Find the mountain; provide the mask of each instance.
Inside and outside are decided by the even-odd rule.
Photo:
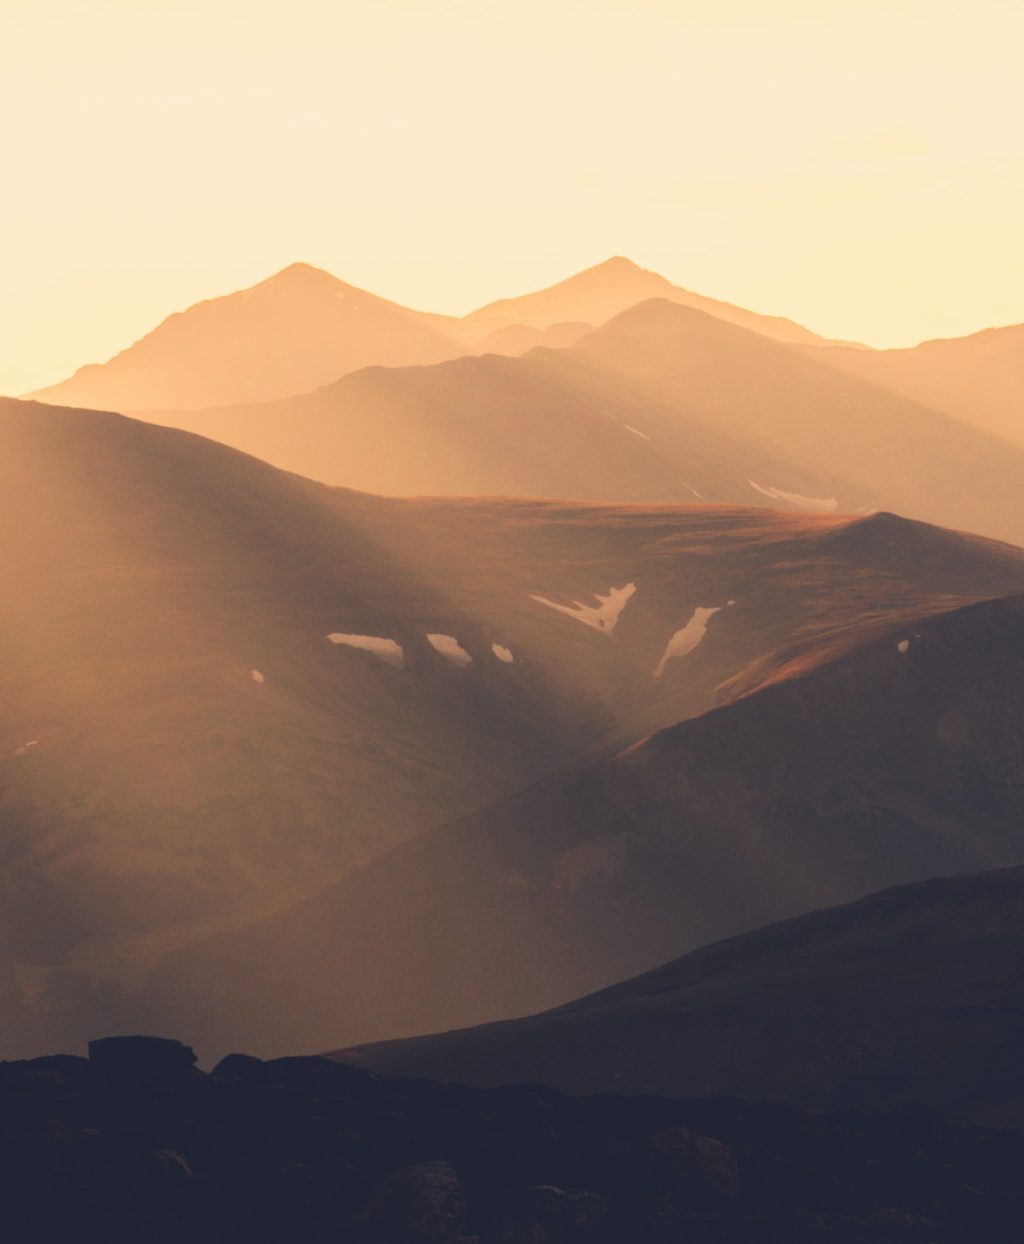
[[[405,838],[493,800],[597,749],[613,747],[709,706],[712,689],[652,677],[661,650],[705,592],[726,593],[731,568],[701,572],[703,546],[813,540],[816,520],[773,519],[751,511],[650,510],[502,501],[391,501],[314,484],[201,438],[114,415],[0,400],[0,556],[6,573],[0,620],[9,655],[0,672],[0,823],[4,832],[0,925],[9,955],[0,968],[6,1026],[0,1049],[9,1053],[20,1007],[28,1004],[46,1021],[45,997],[71,958],[99,975],[134,965],[202,932],[295,901]],[[997,560],[996,578],[1016,574],[1015,563]],[[789,634],[784,613],[763,633]]]
[[[986,431],[1024,446],[1024,325],[988,329],[962,338],[929,341],[912,348],[868,352],[840,347],[815,352],[815,357],[844,372],[953,415]]]
[[[536,328],[521,324],[513,324],[494,330],[478,341],[476,345],[476,352],[481,354],[492,353],[510,356],[519,356],[536,347],[565,348],[573,345],[594,328],[592,324],[571,321],[551,325],[545,328]]]
[[[310,394],[265,405],[160,416],[166,421],[208,435],[289,469],[334,483],[395,495],[487,493],[652,503],[702,500],[728,504],[767,504],[791,510],[850,512],[883,509],[1024,544],[1024,515],[1018,501],[1024,473],[1024,451],[941,412],[836,371],[818,358],[828,351],[803,352],[689,307],[655,299],[631,308],[566,349],[533,349],[521,358],[466,357],[426,368],[367,369]]]
[[[886,516],[854,521],[819,519],[818,530],[772,548],[719,540],[704,546],[706,574],[726,573],[715,591],[707,579],[680,613],[688,621],[661,649],[661,680],[708,691],[720,706],[595,762],[560,772],[472,816],[418,837],[279,917],[169,956],[149,980],[148,1026],[159,1030],[173,1017],[207,1049],[296,1050],[351,1044],[526,1014],[612,984],[710,941],[899,882],[1024,862],[1024,764],[1019,707],[1024,688],[1024,599],[1019,595],[965,604],[960,592],[986,593],[1019,575],[1020,554]],[[694,591],[697,558],[672,572],[679,590]],[[633,644],[629,604],[616,640]]]
[[[478,309],[465,318],[473,324],[490,332],[516,325],[542,329],[568,321],[579,321],[599,325],[635,305],[653,298],[663,299],[702,311],[724,321],[739,325],[778,341],[811,345],[825,344],[827,340],[786,318],[763,315],[682,289],[656,273],[643,269],[628,259],[618,256],[578,273],[555,285],[523,296],[499,300]]]
[[[653,731],[705,712],[720,701],[719,686],[800,639],[837,638],[853,627],[1024,587],[1024,553],[984,542],[935,532],[936,552],[909,557],[883,540],[862,553],[844,543],[849,519],[734,508],[621,506],[490,499],[389,500],[315,484],[196,436],[112,414],[0,401],[0,557],[6,573],[0,620],[9,655],[0,672],[0,822],[3,844],[0,927],[7,953],[0,963],[0,1052],[30,1051],[62,1031],[67,1014],[107,1027],[110,998],[172,948],[292,906],[401,843],[586,758],[614,753]],[[682,655],[700,641],[700,669]]]
[[[53,404],[128,412],[179,411],[275,400],[319,388],[363,367],[424,365],[473,353],[480,338],[490,338],[485,350],[516,355],[526,348],[531,330],[553,328],[528,344],[567,345],[581,330],[562,321],[601,322],[634,303],[653,296],[672,298],[785,340],[814,343],[822,339],[788,321],[762,316],[677,289],[664,279],[617,258],[539,294],[494,305],[464,319],[414,311],[371,294],[308,264],[296,263],[251,288],[205,301],[170,316],[137,342],[104,363],[83,366],[68,379],[28,395]],[[564,306],[589,308],[592,313],[568,313],[546,318],[539,308]],[[523,304],[525,314],[508,318],[495,309]]]
[[[458,320],[415,312],[342,282],[324,270],[297,263],[251,288],[197,304],[166,319],[154,330],[104,364],[87,364],[67,380],[31,395],[53,404],[125,411],[191,409],[244,402],[267,401],[320,387],[351,371],[371,365],[391,366],[433,363],[463,354],[465,331]]]
[[[1024,868],[938,879],[886,891],[851,904],[805,915],[703,948],[637,978],[542,1015],[501,1024],[337,1052],[335,1057],[378,1073],[457,1081],[478,1086],[517,1082],[546,1083],[574,1093],[656,1093],[685,1098],[707,1096],[782,1101],[813,1108],[878,1109],[919,1102],[994,1122],[1024,1121],[1024,1077],[1018,1057],[1024,1028]]]

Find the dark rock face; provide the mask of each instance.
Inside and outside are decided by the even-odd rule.
[[[1018,1244],[1023,1205],[1024,1133],[953,1126],[932,1110],[917,1109],[888,1114],[812,1115],[790,1107],[608,1095],[575,1099],[538,1085],[475,1090],[451,1084],[385,1078],[316,1057],[266,1061],[233,1054],[208,1075],[194,1070],[186,1046],[132,1038],[95,1044],[90,1060],[63,1056],[0,1065],[0,1157],[3,1239],[18,1244],[101,1240],[106,1244],[553,1244],[804,1244],[829,1239],[855,1244]]]
[[[89,1042],[89,1063],[103,1074],[117,1077],[157,1079],[174,1078],[191,1074],[197,1061],[196,1055],[191,1048],[177,1041],[164,1038],[145,1036],[123,1036],[105,1038]]]
[[[586,1241],[602,1238],[608,1215],[608,1198],[585,1191],[568,1191],[552,1186],[539,1186],[516,1191],[507,1197],[496,1218],[494,1238],[508,1244],[582,1244]]]
[[[451,1165],[443,1161],[431,1161],[404,1168],[388,1176],[374,1193],[364,1208],[356,1214],[354,1222],[370,1240],[385,1242],[394,1238],[420,1244],[454,1244],[467,1238],[462,1235],[466,1206],[459,1177]]]

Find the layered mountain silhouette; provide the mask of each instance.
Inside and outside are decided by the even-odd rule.
[[[168,958],[149,983],[160,1004],[157,1027],[176,1015],[220,1051],[247,1039],[257,1050],[304,1049],[330,1028],[344,1045],[523,1014],[619,981],[709,941],[900,882],[1024,862],[1024,766],[1019,709],[1024,683],[1024,598],[1013,596],[957,606],[938,581],[947,572],[984,594],[994,567],[967,569],[978,547],[951,534],[882,516],[830,526],[778,548],[733,607],[695,609],[662,676],[698,686],[709,675],[722,706],[598,762],[558,774],[469,818],[421,836],[283,916]],[[753,633],[789,607],[797,642],[744,665]],[[863,612],[920,575],[931,581],[927,593],[896,616]],[[797,584],[822,583],[820,555],[836,558],[847,583],[809,601]],[[747,547],[739,556],[752,572],[764,553]],[[982,556],[1017,560],[1017,553],[982,545]]]
[[[169,317],[147,335],[105,363],[85,365],[67,380],[29,395],[54,404],[129,412],[184,410],[277,399],[316,389],[362,367],[425,365],[477,351],[516,355],[535,345],[564,346],[573,343],[585,325],[600,323],[635,303],[655,296],[681,302],[779,339],[811,344],[823,339],[789,321],[760,315],[679,289],[661,277],[620,258],[610,260],[548,290],[487,308],[462,319],[411,310],[344,282],[320,269],[298,262],[249,289],[202,302]]]
[[[793,510],[851,512],[882,508],[1008,540],[1024,542],[1024,515],[1018,502],[1024,450],[933,408],[847,376],[810,354],[690,308],[658,299],[633,307],[565,349],[535,349],[520,358],[462,358],[431,367],[364,370],[308,395],[263,405],[160,416],[289,469],[334,483],[395,495],[488,493],[647,502],[711,502],[770,505]]]
[[[185,311],[171,315],[147,335],[105,363],[83,366],[69,379],[31,395],[54,404],[126,411],[197,408],[247,401],[265,401],[317,388],[351,371],[371,365],[393,366],[432,363],[462,354],[468,331],[455,319],[412,311],[348,284],[321,270],[299,262],[249,289],[196,304]]]
[[[339,1052],[335,1057],[378,1073],[454,1081],[480,1086],[519,1082],[551,1084],[569,1092],[661,1093],[683,1098],[720,1097],[781,1101],[813,1108],[878,1109],[922,1102],[970,1119],[1019,1124],[1024,1118],[1024,1076],[1018,1055],[1024,1030],[1024,868],[928,881],[886,891],[852,904],[816,912],[711,945],[629,981],[545,1014],[517,1021]]]
[[[617,256],[540,291],[491,303],[471,313],[466,319],[490,332],[518,325],[543,330],[562,323],[576,321],[599,325],[635,305],[653,298],[663,299],[702,311],[724,321],[739,325],[778,341],[814,345],[824,344],[827,340],[790,320],[758,313],[682,289],[656,273],[642,268],[626,258]]]
[[[510,356],[519,356],[536,347],[565,348],[573,345],[593,329],[593,325],[580,321],[569,321],[551,325],[543,329],[520,324],[512,324],[489,333],[477,342],[477,352],[481,354],[493,353]]]
[[[961,338],[928,341],[910,349],[868,351],[834,348],[815,355],[840,370],[952,414],[986,431],[1024,446],[1024,324],[990,329]]]

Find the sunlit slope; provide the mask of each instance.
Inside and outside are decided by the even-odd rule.
[[[898,882],[1024,860],[1024,752],[1019,707],[1024,685],[1024,607],[1019,596],[960,606],[953,581],[969,582],[972,556],[1006,558],[1019,585],[1017,554],[964,542],[949,534],[881,517],[830,529],[807,541],[835,570],[831,572],[793,542],[746,553],[746,575],[731,578],[728,600],[662,673],[673,685],[706,686],[724,705],[599,762],[560,773],[483,811],[398,849],[286,916],[183,954],[165,965],[151,984],[161,1015],[187,1014],[199,1038],[217,1050],[243,1044],[269,1052],[324,1047],[328,1028],[342,1045],[532,1012],[639,972],[715,938]],[[790,647],[782,649],[776,625],[789,610]],[[705,590],[691,604],[718,605],[722,595]]]
[[[1019,553],[956,536],[938,563],[863,584],[851,581],[846,553],[826,537],[847,528],[847,519],[722,507],[627,507],[503,500],[392,501],[317,485],[200,438],[109,414],[8,401],[0,409],[0,551],[5,569],[0,628],[7,656],[0,679],[0,805],[5,847],[2,916],[12,978],[8,1023],[24,1003],[44,1016],[55,973],[80,969],[114,982],[199,932],[292,903],[418,832],[480,807],[586,756],[613,752],[658,728],[705,711],[717,701],[716,686],[803,634],[818,634],[958,592],[987,594],[1020,582]],[[680,652],[702,635],[715,659],[680,675]]]

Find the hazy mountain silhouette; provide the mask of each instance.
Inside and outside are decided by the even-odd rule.
[[[615,982],[719,937],[895,883],[1024,861],[1024,768],[1018,705],[1024,689],[1024,598],[1012,597],[957,608],[955,594],[969,583],[981,594],[1021,572],[1018,552],[883,516],[851,523],[830,523],[774,543],[736,541],[727,524],[704,549],[704,573],[695,557],[673,576],[689,599],[679,614],[704,625],[702,634],[668,663],[661,677],[710,692],[724,706],[666,730],[619,754],[554,776],[477,814],[406,844],[285,915],[170,957],[149,983],[159,1028],[176,1016],[196,1038],[218,1050],[245,1044],[262,1052],[323,1048],[329,1030],[341,1045],[524,1014]],[[631,603],[615,640],[632,645],[640,638],[626,628]],[[775,647],[781,628],[799,638],[787,648]],[[707,617],[725,596],[737,600]]]
[[[836,370],[809,354],[685,306],[655,299],[629,309],[567,349],[536,349],[519,358],[462,358],[432,367],[365,370],[308,395],[259,406],[160,416],[305,475],[390,495],[492,493],[638,502],[704,501],[847,512],[880,508],[1024,543],[1024,511],[1019,504],[1024,451],[950,416]]]
[[[574,345],[587,333],[593,330],[593,325],[578,320],[553,324],[545,328],[538,328],[520,324],[512,324],[489,333],[477,342],[476,351],[481,354],[494,353],[509,356],[519,356],[536,347],[565,348]]]
[[[660,298],[688,306],[780,341],[807,344],[823,344],[827,340],[788,319],[760,314],[677,287],[659,274],[641,268],[627,258],[617,256],[574,275],[556,285],[518,297],[499,300],[470,313],[467,320],[489,331],[519,325],[541,329],[566,321],[581,321],[592,324],[601,324],[630,307],[652,298]]]
[[[867,352],[840,348],[831,349],[814,355],[843,371],[952,414],[986,431],[1024,446],[1024,324],[991,329],[960,338],[933,340],[908,349]]]
[[[107,362],[81,367],[71,378],[31,395],[55,404],[125,411],[198,408],[247,401],[264,401],[314,389],[363,366],[431,363],[462,354],[465,331],[458,320],[415,312],[343,282],[324,271],[299,262],[251,288],[200,303],[168,317],[157,328]]]
[[[1000,1123],[1024,1121],[1024,1076],[1019,1057],[1024,1028],[1024,868],[927,881],[873,895],[855,903],[795,918],[703,948],[634,979],[545,1014],[516,1021],[342,1051],[335,1056],[378,1073],[449,1080],[480,1086],[525,1082],[550,1084],[570,1092],[660,1093],[684,1098],[721,1097],[782,1101],[817,1108],[887,1108],[907,1103],[927,1103],[966,1117]]]
[[[486,339],[483,350],[516,355],[533,344],[568,345],[580,335],[577,326],[563,321],[600,323],[634,303],[655,295],[683,302],[783,340],[813,343],[822,339],[788,321],[759,315],[685,291],[623,259],[614,259],[541,293],[495,305],[463,318],[413,311],[348,284],[322,270],[298,262],[251,288],[199,303],[171,316],[149,333],[105,363],[85,365],[66,380],[28,395],[50,403],[127,412],[182,410],[273,400],[313,390],[362,367],[426,365],[475,351],[478,340]],[[496,307],[525,307],[523,316],[504,317]],[[570,312],[549,317],[540,308],[563,306]]]

